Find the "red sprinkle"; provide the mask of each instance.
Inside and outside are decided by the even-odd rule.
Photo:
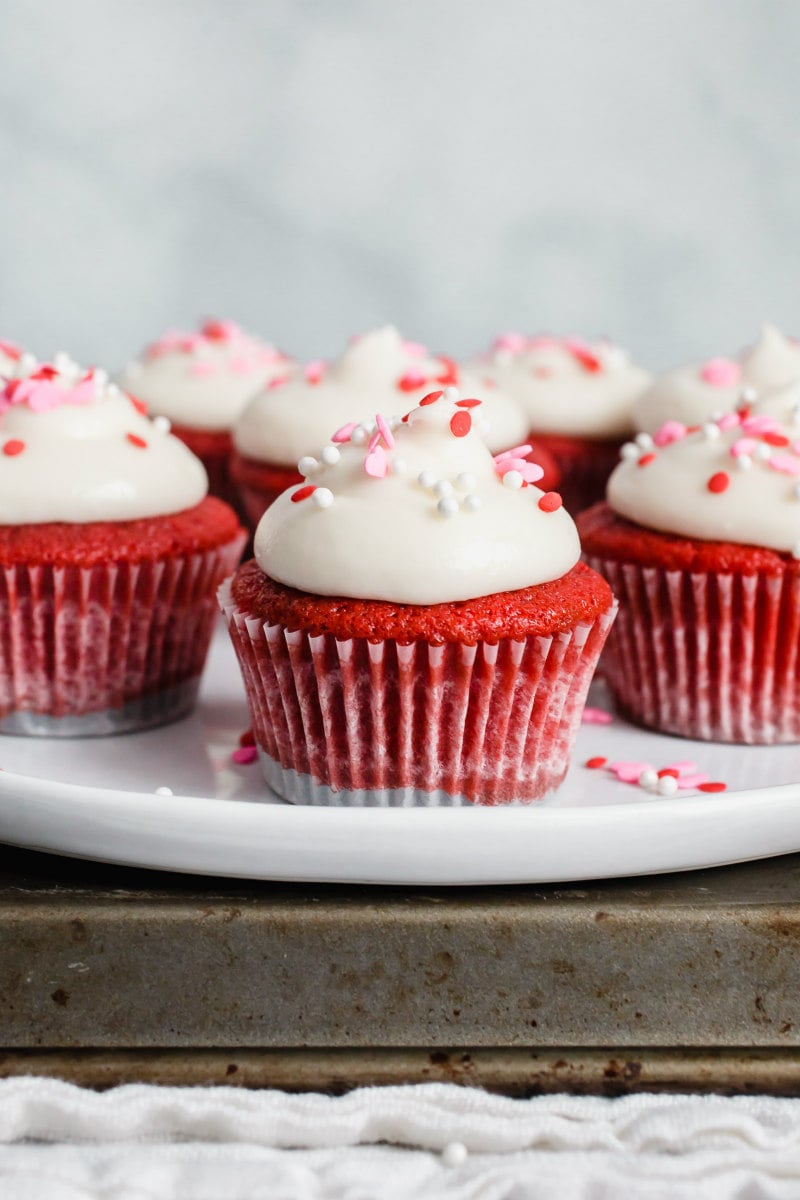
[[[134,446],[138,448],[147,448],[147,441],[135,433],[127,433],[126,436],[128,441]]]
[[[591,758],[586,761],[585,766],[591,769],[598,769],[604,767],[608,761],[606,757],[602,756],[597,756]]]
[[[472,419],[468,411],[461,410],[452,416],[450,422],[450,430],[454,437],[464,437],[470,432],[472,424]]]
[[[3,444],[3,454],[10,456],[16,456],[25,450],[26,446],[24,441],[17,439],[10,439]]]
[[[291,496],[291,501],[296,503],[302,501],[311,496],[315,489],[315,485],[306,484],[297,489]]]
[[[474,398],[467,398],[456,402],[456,407],[469,409],[477,407],[481,405],[481,400]]]
[[[657,772],[658,778],[671,777],[676,779],[680,779],[680,772],[674,768],[663,768]]]
[[[239,737],[239,745],[243,747],[255,745],[255,740],[253,730],[251,728],[244,731]]]
[[[747,420],[752,414],[752,410],[749,404],[745,403],[738,407],[736,410],[740,417],[741,421]]]
[[[399,390],[408,392],[413,391],[425,383],[425,379],[414,372],[402,376],[397,382],[397,386]]]
[[[772,432],[767,432],[761,435],[761,440],[770,445],[776,447],[785,447],[790,445],[790,439],[784,435]]]
[[[638,460],[638,466],[643,467],[655,460],[656,456],[655,452],[649,452],[641,456]]]
[[[719,781],[709,781],[698,785],[698,790],[703,792],[716,793],[725,791],[727,789],[727,785],[723,782]]]
[[[58,375],[57,369],[53,366],[45,364],[39,367],[31,374],[30,378],[38,380],[51,380]]]
[[[129,397],[131,403],[137,412],[142,415],[147,415],[148,411],[148,407],[145,402],[129,394]]]
[[[571,352],[575,358],[585,370],[591,373],[599,373],[602,369],[602,363],[600,359],[590,351],[578,348],[571,348]]]
[[[709,478],[707,485],[708,490],[713,493],[722,493],[726,491],[730,484],[730,477],[726,472],[722,471],[716,473]]]
[[[445,365],[446,369],[442,374],[435,376],[435,381],[445,386],[453,386],[458,384],[458,369],[456,363],[452,360],[443,356],[441,360]]]
[[[538,500],[538,505],[539,509],[545,512],[554,512],[561,508],[563,503],[562,498],[559,493],[552,491],[546,493]]]
[[[428,406],[439,400],[443,395],[443,391],[442,389],[428,393],[419,402],[419,406],[422,407]],[[406,421],[408,413],[404,419]]]

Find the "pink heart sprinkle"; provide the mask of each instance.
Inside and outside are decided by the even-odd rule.
[[[715,387],[732,387],[739,381],[742,370],[741,365],[733,360],[722,358],[715,358],[705,363],[700,370],[700,376],[706,382]]]
[[[257,757],[257,750],[255,746],[242,746],[237,748],[232,752],[231,757],[232,761],[240,765],[247,765],[253,762]]]
[[[388,471],[388,459],[385,451],[382,446],[378,446],[368,453],[364,461],[364,467],[365,471],[370,477],[377,478],[384,478]]]
[[[622,781],[628,783],[638,783],[639,777],[646,770],[654,770],[652,764],[644,762],[623,762],[609,763],[609,769]]]

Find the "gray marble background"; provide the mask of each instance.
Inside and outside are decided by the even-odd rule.
[[[800,333],[800,4],[792,0],[409,0],[137,0],[3,0],[0,33],[0,332],[44,355],[63,347],[82,359],[114,367],[167,325],[192,323],[201,313],[233,317],[302,357],[328,356],[353,331],[392,319],[410,336],[457,354],[470,352],[501,328],[611,334],[652,365],[734,349],[750,339],[764,315]]]

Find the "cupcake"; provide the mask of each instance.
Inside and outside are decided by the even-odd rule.
[[[0,732],[75,737],[143,729],[183,716],[193,705],[213,625],[216,586],[237,563],[244,537],[235,514],[222,501],[206,496],[207,478],[201,462],[159,422],[152,422],[98,370],[83,372],[62,355],[55,365],[31,366],[27,361],[0,392],[0,659]]]
[[[558,786],[565,773],[590,680],[615,610],[611,590],[597,574],[581,562],[576,528],[557,495],[534,486],[541,469],[512,454],[493,457],[477,431],[481,402],[449,388],[432,392],[399,422],[376,418],[376,431],[367,443],[354,440],[355,420],[339,429],[304,483],[282,494],[265,513],[255,535],[255,557],[222,586],[220,599],[244,678],[256,742],[266,781],[279,794],[292,802],[343,805],[494,805],[536,801]]]
[[[231,482],[229,472],[232,427],[252,395],[267,382],[285,377],[291,368],[291,360],[278,350],[245,333],[233,321],[206,321],[196,333],[169,331],[145,350],[141,358],[129,364],[118,378],[120,386],[145,405],[152,414],[167,417],[172,424],[172,433],[186,444],[203,463],[208,475],[210,492],[234,506],[238,505],[238,494]]]
[[[634,419],[637,430],[653,434],[668,420],[674,419],[688,426],[700,424],[736,407],[740,399],[751,404],[766,390],[780,387],[800,378],[800,342],[787,337],[772,325],[764,324],[757,342],[734,358],[719,357],[675,369],[660,375],[638,399],[634,407]]]
[[[745,405],[691,432],[681,422],[668,421],[651,441],[644,433],[628,447],[608,483],[608,500],[583,513],[578,522],[586,561],[606,577],[619,601],[620,611],[603,656],[603,669],[620,710],[630,719],[661,732],[724,742],[769,744],[800,741],[800,421],[785,425],[768,413]]]
[[[606,480],[618,459],[620,445],[633,433],[632,407],[636,398],[649,383],[652,376],[631,362],[626,351],[606,340],[589,343],[577,337],[527,336],[510,332],[496,339],[492,351],[473,364],[517,400],[525,410],[533,441],[551,454],[561,474],[560,490],[567,508],[575,514],[603,497]]]
[[[270,382],[245,408],[234,429],[233,474],[254,527],[270,503],[286,488],[301,482],[303,473],[301,461],[310,448],[323,446],[333,430],[351,419],[365,424],[360,435],[367,439],[374,431],[371,423],[377,409],[391,413],[405,410],[433,388],[458,385],[465,396],[475,395],[480,389],[479,381],[447,358],[431,356],[423,346],[403,340],[397,330],[388,326],[354,338],[341,356],[330,364],[315,361],[290,378]],[[480,416],[488,447],[494,452],[515,448],[527,441],[527,421],[520,407],[498,387],[485,396]],[[556,486],[558,477],[551,459],[543,455],[544,481],[548,489]]]

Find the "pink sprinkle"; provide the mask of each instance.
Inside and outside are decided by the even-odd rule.
[[[768,465],[775,470],[784,473],[795,476],[800,475],[800,458],[787,454],[783,455],[774,455],[768,459]]]
[[[506,458],[496,464],[496,471],[501,477],[511,470],[522,470],[527,464],[525,459],[510,457],[512,458]]]
[[[497,350],[505,350],[514,353],[519,353],[525,350],[527,346],[528,340],[526,336],[519,333],[512,332],[508,332],[498,336],[493,343],[493,348]]]
[[[317,384],[322,380],[326,365],[325,360],[316,360],[307,364],[304,369],[304,374],[306,381],[312,384]]]
[[[379,413],[377,413],[375,419],[379,435],[382,438],[387,449],[392,449],[395,445],[395,439],[389,426],[384,417]]]
[[[332,436],[331,441],[334,443],[344,443],[349,442],[352,434],[357,426],[357,422],[351,421],[339,428]]]
[[[533,447],[529,444],[521,444],[494,456],[495,463],[498,464],[509,458],[524,458],[533,451]]]
[[[241,765],[249,765],[257,759],[257,750],[255,746],[248,745],[237,747],[231,754],[231,758],[234,763]]]
[[[271,390],[279,388],[289,382],[290,376],[288,375],[276,377],[268,381],[266,385],[266,390]]]
[[[729,412],[720,417],[717,424],[721,431],[727,431],[740,425],[741,423],[741,415],[737,412]]]
[[[700,376],[706,382],[716,387],[732,387],[739,381],[742,369],[740,364],[732,360],[723,358],[715,358],[705,363],[700,370]]]
[[[376,478],[383,478],[387,475],[388,469],[388,459],[385,451],[382,446],[377,446],[367,454],[364,463],[365,472],[371,477]]]
[[[426,347],[421,343],[410,341],[404,341],[402,347],[405,354],[411,357],[417,358],[426,356],[428,352]]]
[[[731,447],[730,454],[734,457],[738,457],[742,455],[752,455],[756,449],[758,444],[754,438],[741,437],[737,439]]]
[[[654,445],[662,447],[679,440],[686,436],[687,430],[686,425],[681,422],[674,420],[667,420],[653,436]]]
[[[230,359],[228,365],[231,372],[237,374],[252,374],[257,368],[257,360],[251,355],[243,355]]]
[[[217,373],[218,368],[216,363],[210,360],[200,359],[190,364],[188,373],[192,376],[197,377],[209,376]]]
[[[752,435],[756,435],[768,433],[780,432],[780,426],[777,420],[769,415],[763,414],[764,415],[747,416],[742,421],[742,429],[745,434]]]
[[[381,435],[379,431],[376,431],[371,437],[368,446],[368,452],[371,453],[375,450],[380,443],[381,439]]]
[[[622,781],[628,783],[637,783],[641,774],[646,770],[653,770],[652,764],[644,762],[629,762],[621,761],[609,764],[609,769]]]
[[[612,722],[612,714],[604,710],[593,707],[585,707],[581,716],[582,723],[591,724],[606,725]]]

